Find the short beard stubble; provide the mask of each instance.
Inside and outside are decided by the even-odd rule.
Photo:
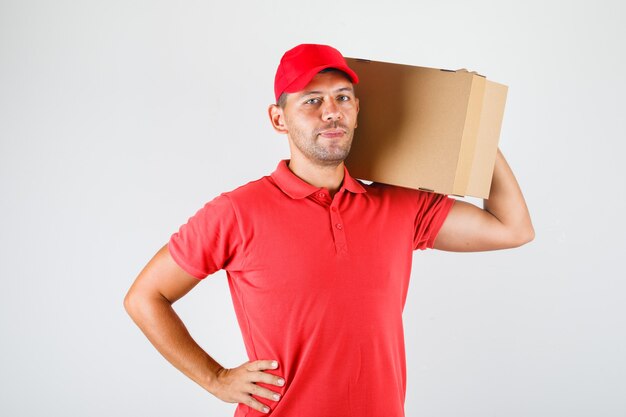
[[[297,128],[290,128],[290,135],[294,144],[303,155],[316,164],[324,166],[336,166],[343,162],[347,157],[350,151],[354,133],[354,129],[336,121],[334,121],[316,130],[311,135]],[[335,142],[331,139],[320,138],[319,134],[323,131],[329,129],[341,129],[345,131],[345,137],[340,139]],[[328,144],[322,144],[322,141],[328,141]]]

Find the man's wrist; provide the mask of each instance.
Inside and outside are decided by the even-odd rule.
[[[218,390],[218,383],[220,374],[224,372],[225,368],[218,364],[217,362],[213,361],[214,363],[210,364],[207,368],[207,372],[203,377],[203,382],[201,385],[210,393],[214,395]]]

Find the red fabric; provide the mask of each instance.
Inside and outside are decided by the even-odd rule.
[[[454,201],[446,196],[379,184],[364,185],[350,177],[346,170],[343,186],[331,201],[327,191],[308,184],[296,177],[283,160],[273,174],[222,195],[207,204],[172,236],[168,247],[175,261],[190,274],[202,278],[220,269],[226,270],[234,306],[250,360],[275,359],[281,363],[279,369],[273,372],[286,378],[285,387],[270,387],[283,395],[279,402],[260,400],[270,406],[274,417],[397,417],[404,416],[406,373],[402,314],[409,282],[413,249],[430,248]],[[240,404],[235,413],[236,417],[263,415]]]
[[[354,85],[358,83],[358,76],[347,64],[344,58],[339,51],[332,47],[326,45],[308,44],[301,44],[291,49],[284,54],[277,69],[274,86],[277,103],[282,92],[291,93],[302,90],[311,80],[317,73],[327,68],[333,68],[341,70],[348,75]]]

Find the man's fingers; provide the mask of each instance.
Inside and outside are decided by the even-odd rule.
[[[259,361],[250,362],[246,368],[250,371],[252,371],[251,378],[251,382],[262,382],[268,384],[279,386],[284,386],[285,382],[283,378],[269,373],[263,372],[265,370],[278,368],[278,362],[274,360],[257,360]]]
[[[261,371],[271,369],[277,369],[278,367],[278,362],[275,360],[256,360],[258,361],[249,362],[246,367],[247,370],[252,371]]]
[[[275,375],[260,371],[250,374],[251,378],[251,381],[255,383],[260,382],[273,385],[280,386],[284,386],[285,382],[283,378]]]
[[[263,387],[259,386],[255,384],[250,384],[249,391],[252,394],[258,397],[260,397],[268,399],[274,401],[279,401],[280,399],[280,394],[277,393]]]
[[[257,360],[259,361],[248,362],[236,368],[230,369],[224,369],[218,373],[219,379],[219,388],[214,394],[219,398],[228,402],[236,402],[244,404],[254,409],[264,413],[268,413],[270,408],[253,397],[253,395],[261,399],[267,399],[273,401],[278,401],[282,398],[280,394],[264,387],[257,385],[257,383],[262,383],[270,385],[284,386],[285,382],[283,378],[264,371],[278,368],[278,362],[274,360]]]
[[[258,401],[251,396],[247,396],[246,398],[239,402],[244,404],[256,410],[264,413],[268,413],[271,409],[267,406]]]

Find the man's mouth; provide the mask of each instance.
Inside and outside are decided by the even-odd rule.
[[[346,133],[345,130],[341,129],[328,129],[320,132],[319,135],[326,138],[336,138],[342,136]]]

